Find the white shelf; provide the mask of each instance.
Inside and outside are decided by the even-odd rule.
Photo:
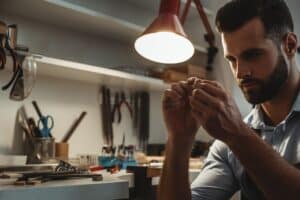
[[[23,1],[15,0],[3,0],[1,4],[2,9],[10,13],[20,15],[28,18],[37,20],[59,26],[64,27],[70,28],[74,30],[77,30],[91,34],[104,35],[108,35],[114,37],[120,37],[120,33],[125,38],[132,38],[137,36],[143,31],[143,27],[106,15],[81,6],[60,0],[21,0]]]
[[[66,27],[78,31],[95,35],[102,35],[125,41],[133,41],[144,31],[145,27],[137,25],[133,23],[102,13],[90,9],[79,5],[61,0],[2,0],[1,6],[0,10],[14,14],[37,20],[62,27]],[[206,53],[206,48],[194,44],[196,50],[201,52]]]
[[[58,59],[37,55],[32,55],[36,58],[38,69],[38,75],[47,76],[64,79],[80,81],[97,84],[105,84],[110,86],[122,88],[137,89],[141,89],[155,91],[162,91],[168,87],[168,84],[164,83],[162,80],[128,73],[116,70],[84,64],[75,62]]]

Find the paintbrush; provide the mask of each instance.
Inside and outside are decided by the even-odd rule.
[[[67,142],[72,135],[76,129],[87,113],[86,111],[85,111],[81,113],[79,117],[79,118],[76,119],[67,132],[64,136],[62,140],[63,143],[67,143]]]

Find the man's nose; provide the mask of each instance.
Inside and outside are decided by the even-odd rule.
[[[236,71],[236,78],[239,79],[243,79],[244,77],[248,77],[252,75],[252,73],[250,67],[249,67],[245,64],[244,64],[241,62],[237,62]]]

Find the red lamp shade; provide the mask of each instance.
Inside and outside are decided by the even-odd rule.
[[[179,7],[180,5],[180,0],[161,0],[160,9],[159,15],[154,21],[135,42],[135,48],[140,55],[152,61],[167,64],[171,64],[180,63],[185,61],[189,59],[194,53],[194,48],[192,44],[188,39],[178,18]]]

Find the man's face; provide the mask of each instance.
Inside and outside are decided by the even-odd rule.
[[[281,52],[272,40],[265,37],[264,27],[260,19],[256,18],[251,20],[236,31],[231,33],[222,33],[222,40],[225,58],[229,61],[232,71],[236,79],[248,102],[255,104],[262,103],[271,99],[276,96],[281,87],[286,81],[288,74],[288,66]]]

